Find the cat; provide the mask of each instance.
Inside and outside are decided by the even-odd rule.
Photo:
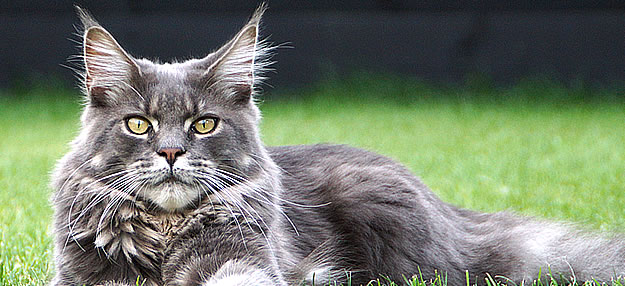
[[[163,63],[133,57],[122,48],[115,39],[84,10],[77,8],[83,25],[82,84],[85,100],[79,136],[71,143],[71,150],[58,163],[52,175],[56,273],[50,285],[254,285],[292,285],[343,282],[359,285],[383,276],[398,282],[419,272],[428,281],[437,273],[444,273],[449,285],[465,285],[468,270],[470,283],[484,285],[487,274],[501,281],[530,282],[549,270],[556,277],[609,281],[625,275],[625,242],[622,238],[588,234],[562,223],[539,221],[503,212],[490,214],[461,209],[441,201],[407,169],[390,159],[367,151],[342,145],[326,145],[267,147],[260,141],[259,128],[260,112],[254,100],[274,48],[259,39],[258,30],[265,7],[261,6],[233,39],[206,57],[179,62]]]

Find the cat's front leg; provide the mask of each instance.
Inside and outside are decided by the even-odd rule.
[[[108,281],[100,284],[96,284],[95,286],[134,286],[136,285],[120,282],[112,281]],[[137,285],[144,285],[139,282]]]
[[[97,283],[91,285],[98,286],[128,286],[143,285],[141,286],[148,285],[153,285],[151,284],[147,284],[139,282],[138,284],[134,284],[122,282],[112,281],[104,281]],[[62,281],[62,280],[59,275],[57,275],[49,282],[48,286],[68,286],[77,285],[76,283],[68,281]],[[84,285],[88,285],[90,284],[86,284],[82,283]]]
[[[288,285],[284,281],[277,268],[267,257],[259,254],[252,251],[251,255],[237,255],[232,258],[227,258],[228,256],[232,257],[231,253],[220,252],[216,251],[206,252],[204,248],[195,246],[180,248],[168,258],[166,263],[163,266],[163,278],[166,285],[195,286],[218,286],[233,286],[262,285],[267,286],[272,285]]]
[[[267,229],[261,230],[245,224],[245,220],[236,221],[231,217],[226,219],[220,218],[213,212],[207,212],[190,219],[169,243],[165,252],[162,268],[163,281],[165,285],[183,285],[187,286],[210,285],[242,286],[247,285],[287,285],[283,278],[277,263],[272,245],[269,239],[270,235]]]

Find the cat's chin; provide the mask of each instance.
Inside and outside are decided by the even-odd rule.
[[[168,180],[158,184],[146,188],[142,192],[142,196],[151,202],[155,204],[164,210],[169,211],[179,211],[187,208],[195,202],[198,198],[198,191],[191,186],[178,181]]]

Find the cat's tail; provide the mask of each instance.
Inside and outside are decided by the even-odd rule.
[[[484,266],[497,269],[496,263],[503,265],[509,270],[503,276],[512,281],[530,283],[540,278],[544,282],[553,279],[559,281],[570,282],[577,281],[580,285],[587,281],[610,282],[618,279],[625,282],[625,240],[622,235],[599,233],[583,230],[576,225],[540,221],[517,217],[506,213],[489,214],[488,220],[484,217],[473,223],[469,231],[476,235],[479,231],[479,243],[475,245],[474,253],[482,252],[475,264],[477,272],[484,274],[489,272]]]
[[[548,273],[558,278],[562,277],[571,281],[585,281],[596,280],[602,282],[608,282],[612,280],[625,277],[625,241],[614,236],[605,234],[599,235],[576,229],[570,226],[553,223],[535,225],[543,229],[527,231],[527,238],[524,243],[524,248],[527,252],[526,260],[543,269],[543,273]]]

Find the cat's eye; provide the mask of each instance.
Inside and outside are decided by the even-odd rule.
[[[133,133],[139,135],[146,134],[150,126],[150,124],[148,120],[142,117],[131,117],[126,120],[126,125],[128,130]]]
[[[212,132],[216,129],[218,120],[217,118],[208,117],[204,117],[197,120],[192,124],[192,128],[196,133],[201,134],[207,134]]]

